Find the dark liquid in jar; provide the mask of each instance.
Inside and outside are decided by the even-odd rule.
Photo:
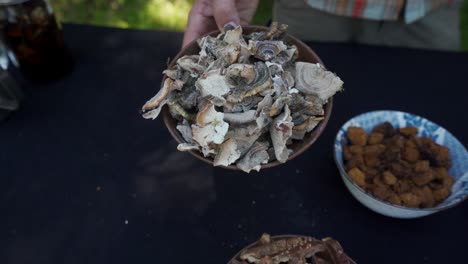
[[[73,68],[73,61],[63,41],[63,34],[53,14],[49,14],[46,6],[43,0],[31,0],[9,7],[15,10],[14,19],[11,18],[12,14],[8,14],[9,19],[2,21],[3,31],[3,37],[6,43],[15,54],[24,75],[33,80],[47,80],[56,79],[62,77]]]

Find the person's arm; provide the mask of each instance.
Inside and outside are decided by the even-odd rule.
[[[235,25],[248,25],[255,13],[259,0],[196,0],[189,14],[187,27],[184,36],[183,43],[183,47],[204,34],[216,29],[222,30],[227,23],[232,23]]]

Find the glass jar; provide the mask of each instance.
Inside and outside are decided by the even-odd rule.
[[[56,79],[62,77],[73,68],[73,61],[64,43],[62,30],[60,25],[55,18],[51,7],[47,0],[0,0],[0,27],[2,40],[13,52],[19,64],[20,69],[26,77],[35,80],[47,80]]]

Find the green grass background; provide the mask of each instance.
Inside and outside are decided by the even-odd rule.
[[[53,6],[57,15],[61,21],[88,24],[127,28],[150,29],[159,29],[179,31],[183,31],[187,21],[187,15],[194,0],[50,0]],[[262,0],[253,21],[254,24],[265,24],[271,17],[271,13],[273,0]],[[468,0],[464,0],[463,7],[461,10],[461,18],[460,22],[462,46],[465,50],[468,50]]]

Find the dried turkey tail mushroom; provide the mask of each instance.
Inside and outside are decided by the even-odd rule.
[[[203,73],[205,69],[205,67],[204,67],[198,63],[200,56],[198,55],[186,55],[177,60],[177,64],[181,69],[190,73],[192,77],[197,77]]]
[[[219,145],[216,156],[214,159],[214,166],[228,166],[232,164],[236,161],[241,157],[245,157],[245,155],[251,148],[256,142],[260,135],[259,133],[250,134],[247,129],[243,128],[231,129],[225,136],[226,141]],[[261,164],[265,160],[261,160],[256,164],[249,164],[253,168],[257,168],[256,166]],[[246,171],[247,169],[243,170]]]
[[[163,74],[170,78],[170,79],[175,80],[179,79],[180,78],[179,74],[183,73],[182,72],[176,69],[167,69],[163,71]]]
[[[224,120],[229,123],[232,124],[244,124],[249,123],[255,120],[256,118],[256,111],[254,110],[249,110],[244,112],[238,113],[225,113],[224,116]]]
[[[256,74],[256,73],[254,65],[244,64],[231,64],[226,70],[226,71],[225,75],[228,80],[230,80],[233,85],[237,85],[242,84],[247,85],[251,83],[255,80]]]
[[[245,93],[244,97],[247,97],[255,95],[267,89],[271,88],[272,84],[271,76],[270,75],[269,70],[265,63],[260,62],[256,62],[258,63],[255,63],[255,77],[253,81],[249,84],[248,84],[246,93]]]
[[[285,236],[271,237],[267,234],[263,234],[259,241],[251,246],[241,251],[236,257],[231,260],[229,264],[247,264],[251,263],[266,264],[304,264],[309,263],[332,264],[355,264],[355,262],[348,256],[345,253],[339,242],[331,238],[326,238],[319,240],[311,237],[301,236]]]
[[[268,152],[267,154],[268,146],[269,146],[268,142],[255,142],[254,144],[244,156],[237,164],[237,167],[245,172],[249,173],[250,171],[254,170],[259,171],[261,167],[261,164],[265,164],[268,163],[269,157]]]
[[[242,41],[244,41],[242,33],[243,33],[242,28],[243,27],[239,26],[232,28],[232,26],[228,24],[227,23],[227,27],[223,30],[225,31],[223,41],[227,44],[235,45],[239,45]]]
[[[281,64],[276,63],[267,61],[266,64],[270,71],[271,77],[274,77],[275,75],[282,76],[282,75],[284,72],[284,70]]]
[[[253,45],[254,54],[253,54],[255,58],[265,61],[269,61],[279,54],[280,53],[288,48],[282,41],[252,41],[249,43],[252,47]]]
[[[279,24],[278,22],[274,21],[271,24],[269,31],[263,32],[259,32],[258,34],[254,34],[251,39],[260,40],[269,40],[277,38],[281,38],[286,31],[288,27],[288,25],[284,24]]]
[[[211,143],[218,144],[223,143],[225,135],[228,132],[229,124],[223,121],[224,113],[216,111],[213,104],[207,101],[203,107],[197,115],[195,119],[195,124],[192,124],[191,129],[192,127],[193,140],[201,146],[207,148],[211,148]]]
[[[321,121],[325,118],[323,117],[306,117],[307,119],[301,124],[294,126],[292,132],[291,138],[297,140],[302,140],[308,132],[312,131],[319,123]]]
[[[189,123],[187,120],[183,120],[180,124],[176,126],[176,128],[182,136],[183,139],[188,143],[193,143],[192,135],[192,131]]]
[[[222,143],[219,147],[218,152],[214,160],[214,166],[228,166],[235,162],[240,157],[241,153],[239,147],[238,149],[237,141],[233,138],[229,138],[229,139]]]
[[[286,105],[283,113],[274,119],[272,124],[270,128],[270,134],[274,149],[276,158],[279,162],[284,163],[287,159],[291,150],[288,149],[287,146],[288,139],[291,137],[294,124],[292,120],[288,106]]]
[[[265,63],[261,62],[257,62],[253,65],[241,66],[241,65],[230,68],[228,68],[226,77],[230,78],[231,82],[235,82],[236,87],[233,88],[231,92],[227,97],[227,101],[231,103],[238,103],[244,100],[249,97],[261,94],[272,87],[272,80],[270,75],[269,70]]]
[[[225,46],[223,46],[217,50],[215,52],[216,57],[220,60],[227,66],[231,64],[236,63],[239,58],[241,51],[241,49],[240,44],[229,44]]]
[[[255,109],[260,102],[264,100],[264,98],[260,96],[254,96],[245,98],[239,103],[233,102],[229,100],[224,104],[223,109],[225,113],[237,113],[244,112]],[[257,107],[257,111],[258,113],[258,109]]]
[[[197,152],[200,148],[200,146],[196,144],[188,143],[182,143],[177,146],[177,150],[185,152],[186,151],[193,151],[197,150]]]
[[[241,27],[228,26],[217,36],[206,36],[196,41],[200,49],[199,54],[191,54],[180,57],[171,67],[163,72],[166,77],[159,92],[142,107],[143,118],[155,119],[165,105],[173,118],[178,122],[176,128],[183,141],[177,148],[181,151],[199,151],[206,157],[214,159],[214,166],[234,166],[246,172],[259,171],[262,165],[273,161],[286,162],[292,152],[291,144],[296,140],[303,140],[323,119],[325,114],[324,106],[329,98],[342,88],[342,80],[319,64],[296,61],[298,57],[298,48],[284,39],[287,26],[273,22],[269,30],[244,35]]]
[[[280,52],[277,56],[272,59],[272,62],[275,63],[283,65],[287,64],[289,62],[297,57],[297,48],[294,46],[292,46],[287,49]]]
[[[326,102],[328,98],[334,95],[337,91],[341,90],[343,85],[343,81],[337,76],[333,73],[329,71],[325,70],[323,66],[319,64],[314,64],[302,62],[296,62],[296,88],[305,94],[311,95],[309,94],[317,95],[322,101]]]
[[[149,119],[153,119],[157,118],[163,106],[169,102],[168,98],[171,92],[175,90],[178,90],[182,88],[179,81],[175,80],[175,81],[169,78],[167,78],[164,83],[163,86],[158,93],[143,105],[142,110],[144,118]]]

